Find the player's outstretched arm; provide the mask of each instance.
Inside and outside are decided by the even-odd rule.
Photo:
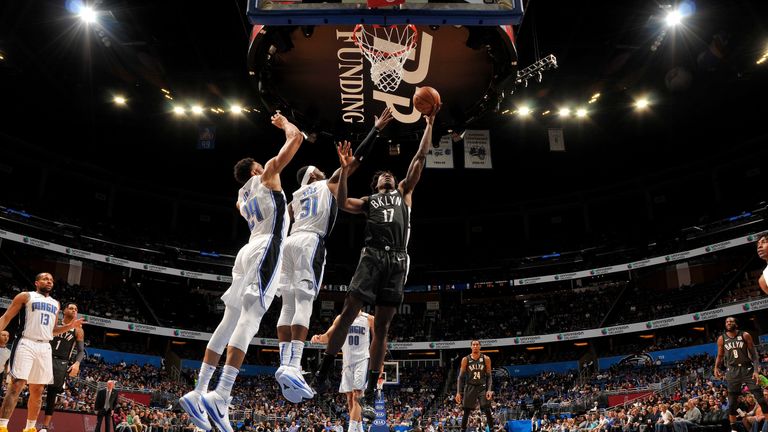
[[[355,151],[351,161],[349,175],[353,174],[364,160],[368,157],[380,133],[392,119],[391,109],[387,106],[382,112],[380,117],[375,117],[374,126],[364,140],[358,146]],[[341,175],[341,168],[338,168],[328,180],[329,186],[338,183]],[[348,143],[345,140],[343,144]]]
[[[425,129],[417,152],[411,162],[404,180],[402,180],[399,186],[407,205],[411,206],[411,195],[416,185],[420,179],[421,174],[425,165],[427,155],[432,144],[432,133],[434,120],[441,106],[438,105],[434,107],[430,116],[424,116],[426,123]]]
[[[347,140],[337,143],[337,154],[341,165],[334,173],[327,183],[329,189],[334,196],[338,199],[338,190],[344,165],[347,166],[347,177],[353,173],[359,164],[351,152],[351,143]]]
[[[12,302],[4,314],[0,318],[0,331],[4,331],[10,321],[16,316],[29,299],[30,296],[28,292],[23,292],[18,294],[13,298]]]
[[[276,156],[271,159],[266,163],[262,177],[262,183],[271,189],[276,190],[281,190],[279,175],[284,168],[292,159],[298,150],[303,141],[303,137],[298,128],[287,120],[283,115],[278,113],[271,117],[272,124],[285,131],[286,139],[285,143]]]
[[[350,213],[358,214],[363,213],[365,204],[365,199],[348,198],[347,188],[349,167],[350,165],[348,157],[350,156],[351,150],[348,144],[344,145],[340,144],[337,145],[337,154],[338,154],[341,166],[341,173],[336,196],[339,208]]]
[[[317,335],[313,335],[310,342],[314,343],[327,344],[334,332],[340,320],[340,315],[337,315],[332,324],[327,331],[323,334]]]

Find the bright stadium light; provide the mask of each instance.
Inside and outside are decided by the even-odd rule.
[[[182,115],[185,113],[185,109],[183,107],[179,106],[175,106],[173,109],[173,112],[177,115]]]
[[[569,117],[571,113],[571,110],[568,108],[561,108],[558,113],[560,117]]]
[[[125,97],[121,96],[116,96],[113,98],[113,102],[117,105],[125,105],[126,103],[127,102]]]
[[[242,113],[243,109],[240,105],[236,104],[234,104],[230,106],[230,112],[233,114],[240,114]]]
[[[192,106],[191,110],[194,114],[199,115],[200,115],[203,113],[203,109],[201,106],[197,105],[193,106]]]
[[[683,15],[679,10],[675,9],[668,12],[665,18],[665,23],[666,21],[667,26],[672,27],[679,25],[682,21]]]
[[[650,104],[649,100],[646,98],[641,98],[635,101],[635,106],[637,110],[644,110],[648,108]]]
[[[578,108],[576,112],[576,116],[579,118],[583,118],[586,117],[587,113],[587,110],[584,108]]]
[[[518,110],[518,115],[522,117],[530,115],[532,110],[531,109],[530,107],[526,106],[521,106]]]
[[[92,7],[88,6],[81,6],[80,10],[78,15],[83,22],[87,24],[95,23],[97,19],[97,13]]]

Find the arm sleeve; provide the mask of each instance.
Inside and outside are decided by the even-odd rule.
[[[492,377],[493,373],[492,371],[488,371],[486,374],[486,379],[487,391],[491,391],[492,389]]]
[[[80,363],[83,359],[85,355],[84,341],[78,340],[77,343],[77,352],[76,356],[75,361],[76,362]]]
[[[465,374],[464,372],[460,370],[459,375],[457,379],[457,394],[461,394],[464,386],[463,384],[465,379]]]
[[[366,137],[355,150],[354,155],[355,159],[361,163],[362,163],[369,154],[372,149],[375,142],[379,135],[380,131],[375,127],[373,127]]]

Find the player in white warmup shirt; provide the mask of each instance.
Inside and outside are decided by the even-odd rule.
[[[83,319],[76,318],[65,325],[57,326],[60,303],[50,296],[54,283],[53,276],[49,273],[39,273],[35,279],[36,291],[23,292],[16,295],[7,310],[0,318],[0,331],[4,330],[12,319],[21,312],[21,336],[13,346],[10,362],[11,384],[7,389],[0,411],[0,432],[7,432],[8,422],[17,403],[19,395],[25,385],[29,385],[29,395],[27,421],[24,432],[36,432],[35,426],[42,402],[42,395],[45,385],[53,383],[52,349],[50,343],[53,337],[69,330],[82,327]]]
[[[301,187],[294,193],[289,209],[293,220],[290,235],[286,241],[280,276],[280,291],[282,298],[282,310],[276,326],[280,351],[280,365],[275,374],[284,397],[295,404],[313,397],[315,392],[306,382],[301,373],[301,362],[304,344],[307,337],[312,308],[322,282],[326,254],[325,242],[333,227],[337,212],[336,198],[341,172],[341,167],[327,181],[324,172],[313,166],[304,166],[297,173],[297,181]],[[381,131],[392,120],[391,109],[385,108],[379,117],[374,117],[374,126],[352,155],[349,142],[340,143],[337,149],[341,162],[347,165],[349,174],[355,171],[371,151]]]
[[[296,153],[303,141],[302,133],[282,115],[277,114],[272,117],[272,124],[285,131],[286,141],[277,155],[266,163],[263,167],[251,158],[240,160],[235,167],[235,179],[243,185],[238,194],[237,207],[248,224],[251,233],[249,241],[238,253],[232,271],[233,283],[221,298],[225,304],[224,316],[207,345],[196,388],[179,399],[180,405],[190,416],[190,420],[205,431],[211,430],[209,415],[218,429],[224,432],[233,432],[229,417],[229,407],[231,390],[244,359],[249,343],[258,331],[261,320],[268,309],[277,291],[277,276],[280,266],[284,240],[287,234],[289,218],[280,178],[280,174]],[[209,382],[226,346],[227,353],[226,360],[215,391],[208,391]]]
[[[374,328],[374,316],[366,313],[360,312],[349,328],[346,341],[342,346],[343,361],[342,366],[342,377],[339,392],[346,394],[350,419],[348,432],[363,432],[361,405],[358,402],[366,388],[368,375],[370,339]],[[335,331],[340,320],[338,315],[326,333],[319,335],[314,335],[311,340],[314,343],[322,343],[327,344],[330,338]]]

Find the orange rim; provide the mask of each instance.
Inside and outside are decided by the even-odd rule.
[[[405,28],[410,28],[413,33],[410,45],[404,49],[396,52],[388,52],[374,49],[370,50],[363,46],[359,38],[359,31],[363,29],[363,24],[357,24],[353,31],[353,38],[356,45],[363,51],[373,54],[379,54],[385,57],[394,57],[401,56],[414,48],[416,44],[418,34],[418,30],[414,24],[407,24]],[[382,28],[381,25],[374,24],[373,28]],[[398,25],[392,25],[388,28],[396,28]]]

